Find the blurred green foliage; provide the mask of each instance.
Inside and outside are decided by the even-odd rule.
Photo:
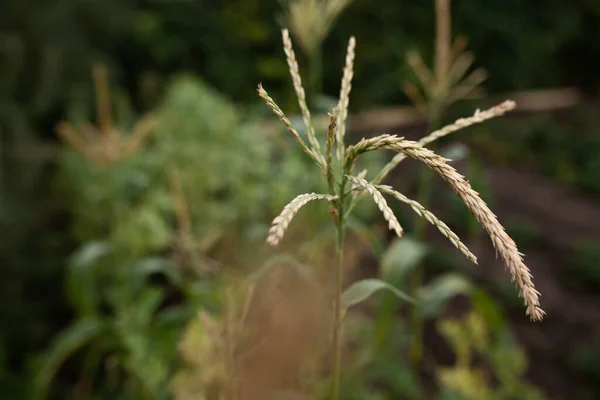
[[[524,376],[527,366],[527,360],[524,352],[514,341],[507,329],[504,317],[495,310],[488,310],[500,317],[503,325],[492,332],[484,316],[474,311],[459,320],[448,319],[437,322],[438,330],[450,346],[456,357],[454,365],[450,367],[440,367],[437,371],[438,378],[441,384],[443,399],[462,400],[515,399],[540,400],[544,398],[538,389],[525,382]],[[478,356],[482,358],[477,365],[474,360]],[[492,379],[496,381],[498,385],[493,386]],[[486,302],[488,307],[493,303]]]
[[[269,216],[291,198],[291,191],[302,185],[307,191],[316,190],[315,184],[304,178],[309,162],[286,151],[290,139],[283,135],[283,141],[271,140],[270,136],[280,131],[259,130],[258,121],[243,113],[197,78],[183,76],[175,79],[167,91],[164,102],[155,111],[156,123],[150,137],[132,156],[99,166],[73,149],[65,151],[61,164],[61,181],[73,214],[73,235],[81,245],[67,272],[67,297],[78,318],[54,339],[44,356],[36,380],[36,395],[43,399],[53,377],[64,362],[83,347],[93,356],[91,372],[84,371],[77,381],[91,390],[97,365],[105,359],[114,360],[103,374],[114,381],[107,389],[111,393],[121,393],[130,398],[163,398],[169,394],[167,382],[177,365],[176,341],[198,302],[198,295],[207,291],[205,285],[214,281],[213,274],[221,275],[255,266],[266,255],[265,251],[248,251],[251,247],[263,242]],[[164,347],[164,352],[158,351],[157,343]],[[128,121],[117,121],[117,125],[126,125]],[[160,321],[170,321],[166,328]]]
[[[69,152],[64,159],[64,176],[74,216],[76,237],[84,241],[108,234],[112,237],[115,249],[131,252],[130,256],[138,256],[164,250],[169,247],[176,219],[172,185],[181,185],[186,204],[194,212],[190,215],[192,225],[200,226],[194,222],[203,221],[203,230],[195,233],[205,235],[219,227],[224,228],[239,217],[230,213],[243,208],[233,207],[224,200],[244,199],[250,196],[234,196],[245,182],[251,187],[257,176],[265,173],[267,159],[259,150],[265,148],[250,135],[241,134],[234,109],[199,81],[184,78],[175,82],[165,98],[165,102],[156,113],[157,123],[148,142],[131,157],[105,167],[98,167],[76,152]],[[239,157],[246,151],[251,158]],[[253,155],[258,162],[252,162]],[[224,117],[214,118],[215,114]]]
[[[281,209],[299,187],[306,191],[322,191],[326,183],[309,180],[311,164],[304,155],[290,151],[293,139],[240,109],[195,77],[183,75],[173,79],[162,102],[153,113],[155,124],[148,138],[129,156],[98,164],[79,149],[65,149],[59,165],[60,184],[72,213],[73,236],[80,245],[66,274],[66,297],[76,313],[76,320],[57,336],[40,359],[36,379],[35,398],[44,398],[57,372],[79,354],[87,354],[81,362],[92,364],[76,377],[76,390],[92,391],[99,380],[97,374],[113,382],[97,389],[135,399],[169,397],[168,383],[180,362],[175,346],[184,327],[197,306],[212,308],[205,296],[221,296],[223,288],[213,277],[252,271],[269,253],[263,243],[270,217]],[[127,102],[114,95],[117,106],[117,127],[131,127],[136,117],[118,108],[127,110]],[[326,214],[311,213],[299,229],[317,232],[328,218]],[[86,120],[85,111],[92,105],[78,104],[80,120]],[[365,166],[380,164],[377,158],[369,158]],[[83,126],[85,136],[85,124],[74,119],[73,126]],[[362,206],[362,214],[372,208]],[[165,352],[156,349],[158,342]]]
[[[422,385],[420,371],[411,366],[408,359],[411,343],[411,336],[405,315],[397,311],[390,314],[390,301],[382,297],[383,303],[373,311],[380,314],[372,317],[369,308],[360,313],[350,313],[347,318],[346,329],[349,342],[350,360],[345,376],[344,399],[383,399],[396,398],[407,399],[436,398],[457,400],[478,399],[545,399],[539,389],[529,383],[524,375],[527,369],[527,359],[524,351],[515,340],[511,332],[506,317],[494,300],[481,288],[475,286],[459,274],[448,274],[438,278],[422,289],[423,294],[430,293],[435,297],[422,296],[419,306],[426,310],[423,314],[426,319],[437,317],[436,328],[451,352],[454,360],[453,364],[438,363],[440,344],[425,350],[424,357],[436,373],[437,388]],[[441,309],[448,307],[449,300],[458,295],[464,295],[469,301],[471,310],[460,318],[445,317]],[[410,245],[402,245],[403,252],[411,252]],[[395,253],[400,250],[400,242],[390,250]]]
[[[583,105],[574,109],[566,116],[536,116],[516,125],[505,121],[494,121],[490,124],[495,129],[478,131],[471,139],[475,145],[489,153],[495,162],[525,165],[547,177],[586,194],[596,195],[600,194],[600,162],[600,138],[595,130],[594,110],[589,106]],[[497,129],[504,132],[501,138],[491,133]]]
[[[426,388],[420,382],[419,371],[411,364],[409,355],[412,350],[412,332],[410,332],[410,319],[406,312],[411,307],[417,307],[422,311],[418,314],[423,321],[429,321],[440,316],[444,311],[451,299],[463,295],[469,296],[472,290],[472,283],[462,275],[455,273],[447,273],[440,275],[418,288],[416,304],[408,304],[385,292],[376,299],[376,307],[372,309],[368,307],[358,312],[350,312],[345,321],[349,352],[348,364],[344,373],[343,399],[386,399],[391,398],[420,399],[427,395]],[[380,262],[380,279],[401,290],[406,290],[409,286],[409,277],[415,268],[423,268],[423,263],[431,249],[427,246],[411,237],[406,237],[391,242],[379,256]],[[430,358],[429,352],[425,351]]]
[[[33,399],[46,399],[51,385],[56,389],[58,380],[54,379],[63,364],[77,354],[82,354],[81,368],[77,375],[76,393],[84,398],[95,393],[111,397],[138,399],[153,398],[166,398],[168,379],[177,359],[173,350],[179,338],[179,333],[192,310],[187,308],[194,302],[184,303],[180,306],[165,307],[165,302],[182,286],[182,278],[176,269],[164,260],[157,258],[150,258],[127,262],[121,258],[111,255],[109,243],[91,242],[83,247],[72,259],[67,272],[66,292],[71,304],[76,310],[78,316],[72,323],[53,338],[48,349],[40,359],[33,389]],[[166,283],[155,282],[161,276]]]

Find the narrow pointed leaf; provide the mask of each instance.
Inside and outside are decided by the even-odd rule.
[[[360,303],[366,300],[378,291],[384,289],[390,291],[398,297],[411,303],[415,303],[415,300],[401,291],[389,284],[378,279],[366,279],[357,282],[352,285],[343,293],[341,301],[342,309],[346,309],[352,306]]]
[[[389,282],[398,284],[403,281],[407,274],[421,263],[424,259],[428,252],[427,247],[422,243],[409,237],[399,239],[395,239],[389,247],[384,252],[381,259],[381,270],[382,278]]]
[[[98,303],[98,289],[96,279],[96,268],[99,261],[109,253],[109,245],[105,242],[91,242],[78,249],[72,256],[68,265],[68,271],[66,275],[66,294],[80,316],[92,316],[97,313]]]
[[[420,290],[419,298],[423,311],[424,317],[432,317],[438,314],[442,311],[443,307],[448,300],[458,295],[466,294],[470,293],[472,286],[471,282],[459,274],[450,273],[441,276],[437,278]]]
[[[33,399],[43,399],[47,397],[48,389],[53,377],[65,360],[69,357],[76,351],[87,344],[94,338],[100,334],[105,327],[104,321],[94,318],[88,318],[80,320],[64,330],[54,340],[49,350],[44,357],[39,370],[35,378],[34,394]]]

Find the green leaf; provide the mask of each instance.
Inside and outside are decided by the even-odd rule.
[[[194,315],[193,308],[191,305],[183,305],[179,306],[172,306],[158,312],[155,319],[155,323],[157,327],[167,329],[176,329],[173,327],[179,327],[183,325]]]
[[[164,299],[164,290],[159,287],[149,287],[142,292],[137,298],[135,303],[131,310],[136,314],[132,316],[131,320],[138,324],[137,328],[146,328],[151,323],[152,319],[160,307]]]
[[[36,375],[34,386],[34,399],[46,399],[51,380],[65,360],[76,351],[85,345],[104,330],[105,325],[101,320],[94,318],[86,318],[78,321],[58,334],[48,351],[43,357],[42,363]]]
[[[381,264],[382,278],[398,285],[404,281],[404,277],[412,270],[420,264],[426,256],[428,251],[426,246],[420,242],[408,237],[400,239],[395,239],[383,254]]]
[[[482,288],[478,288],[473,292],[472,297],[473,306],[477,313],[481,315],[483,318],[490,331],[496,335],[501,332],[505,332],[507,328],[507,324],[506,320],[494,299]]]
[[[352,285],[343,293],[341,301],[342,309],[346,309],[361,302],[366,300],[376,292],[383,289],[388,290],[400,298],[409,302],[414,303],[414,299],[387,283],[378,279],[366,279],[357,282]]]
[[[71,258],[68,268],[66,287],[67,296],[73,306],[81,316],[86,317],[96,315],[98,300],[98,291],[96,283],[95,267],[98,261],[108,253],[109,249],[109,245],[105,242],[96,241],[88,243],[79,249]]]
[[[441,276],[435,279],[430,283],[421,289],[419,295],[419,299],[423,308],[423,313],[424,317],[432,317],[440,313],[445,303],[451,298],[458,295],[471,293],[472,283],[461,275],[453,273],[449,273]]]
[[[70,260],[72,264],[77,265],[90,265],[96,262],[108,253],[109,247],[108,243],[103,241],[94,241],[86,244],[74,253]]]
[[[181,282],[181,272],[170,261],[157,257],[152,257],[141,260],[135,264],[132,279],[133,291],[141,290],[150,275],[161,273],[168,279],[171,284],[178,286]]]

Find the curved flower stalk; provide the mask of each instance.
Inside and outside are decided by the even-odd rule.
[[[258,84],[257,91],[259,95],[279,118],[286,127],[289,132],[296,140],[302,149],[304,151],[311,157],[322,171],[325,171],[325,167],[323,161],[323,157],[315,147],[310,148],[305,142],[297,131],[293,126],[290,121],[279,107],[263,88],[262,84]]]
[[[311,118],[311,114],[308,108],[305,91],[303,87],[298,64],[289,34],[289,30],[285,29],[282,31],[282,35],[284,46],[284,51],[286,55],[286,59],[292,80],[293,85],[301,112],[303,116],[303,120],[306,128],[306,134],[311,145],[320,161],[323,162],[320,146],[315,134],[315,130],[312,124]]]
[[[348,148],[346,152],[346,165],[353,165],[357,156],[365,152],[381,149],[394,150],[423,163],[433,170],[445,180],[458,195],[489,235],[496,250],[500,255],[511,275],[513,281],[517,281],[520,291],[520,296],[524,300],[527,315],[534,321],[542,321],[544,313],[539,304],[539,293],[533,285],[531,273],[523,261],[522,253],[519,252],[515,243],[498,221],[495,215],[465,179],[451,166],[447,162],[448,160],[423,147],[417,142],[405,140],[394,135],[383,135],[370,139],[364,139],[355,145]]]
[[[348,175],[347,174],[346,178],[360,188],[363,189],[372,196],[374,201],[382,213],[388,223],[389,229],[395,231],[396,235],[401,238],[403,234],[403,230],[392,210],[388,205],[379,189],[369,183],[364,179]]]
[[[416,201],[410,199],[401,193],[394,190],[392,187],[384,185],[379,185],[375,187],[382,192],[390,195],[394,197],[398,200],[407,204],[412,208],[415,213],[433,225],[458,249],[471,261],[475,264],[477,264],[477,258],[451,229],[442,221]]]
[[[406,203],[420,216],[437,227],[440,232],[472,262],[477,263],[476,258],[454,232],[442,221],[420,204],[387,186],[377,185],[392,168],[407,156],[418,160],[437,173],[450,185],[488,233],[496,250],[501,256],[514,281],[516,281],[526,306],[526,313],[536,322],[543,318],[544,312],[540,307],[539,294],[533,284],[531,275],[514,241],[509,237],[492,212],[464,178],[448,164],[446,159],[423,147],[423,145],[464,127],[490,119],[514,108],[514,102],[508,101],[486,111],[477,111],[474,116],[460,120],[425,137],[419,142],[409,141],[394,135],[383,135],[363,140],[344,149],[344,133],[352,75],[355,43],[354,38],[350,39],[338,105],[330,115],[330,122],[326,136],[325,154],[322,154],[317,135],[312,127],[296,64],[292,58],[293,53],[291,41],[284,30],[284,46],[294,85],[307,126],[308,145],[260,84],[258,90],[260,96],[280,119],[305,152],[313,159],[327,181],[329,188],[329,194],[302,194],[293,199],[274,220],[267,239],[268,243],[275,246],[281,241],[292,219],[302,206],[313,200],[326,200],[330,202],[330,214],[336,227],[337,245],[336,287],[334,299],[334,314],[332,323],[333,337],[333,351],[331,385],[331,400],[339,399],[341,364],[341,323],[346,308],[367,298],[374,292],[381,289],[390,289],[388,285],[367,280],[356,283],[342,295],[343,261],[343,251],[346,221],[360,194],[365,192],[371,195],[392,230],[400,237],[403,229],[382,194],[390,195],[402,202]],[[399,153],[371,182],[366,180],[366,171],[353,175],[357,158],[363,153],[378,150],[393,150]],[[337,153],[340,162],[333,165],[333,151]],[[393,293],[406,296],[394,289]]]
[[[298,196],[285,206],[280,215],[274,219],[271,227],[269,231],[269,235],[267,239],[268,243],[274,246],[278,245],[278,244],[283,237],[292,219],[303,206],[309,202],[315,200],[324,200],[333,201],[338,197],[329,195],[311,193],[309,194],[302,194]]]
[[[344,146],[345,124],[348,114],[349,99],[354,71],[353,67],[355,55],[355,47],[356,43],[354,37],[351,37],[348,44],[346,62],[344,69],[340,92],[339,105],[338,104],[339,112],[339,118],[338,122],[339,128],[337,131],[336,140],[338,144],[337,154],[338,160],[342,160],[344,156]]]

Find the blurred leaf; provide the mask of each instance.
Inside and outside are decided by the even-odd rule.
[[[448,344],[456,358],[455,367],[468,367],[471,361],[472,353],[470,338],[468,335],[468,328],[465,327],[464,321],[451,319],[441,319],[436,322],[437,328],[438,331]]]
[[[470,369],[466,367],[456,367],[452,368],[439,368],[438,375],[444,390],[444,394],[442,399],[453,400],[491,400],[494,398],[492,392],[489,388],[485,373],[482,371]]]
[[[436,278],[432,282],[421,288],[419,296],[423,309],[423,315],[426,317],[433,317],[441,312],[446,302],[452,297],[463,294],[467,294],[471,291],[472,283],[462,276],[457,274],[449,273]]]
[[[58,334],[52,343],[48,351],[43,357],[42,363],[39,370],[36,374],[34,388],[34,399],[46,399],[50,382],[64,361],[76,351],[85,345],[101,333],[105,328],[104,322],[95,318],[86,318],[78,321]]]
[[[96,263],[109,252],[109,245],[105,242],[97,241],[86,244],[73,255],[68,266],[67,280],[66,285],[67,295],[72,305],[76,309],[80,316],[92,316],[97,313],[98,299],[98,291],[95,272]]]
[[[453,161],[460,161],[468,157],[469,153],[469,148],[462,143],[453,143],[440,151],[439,154],[441,156],[449,159]]]
[[[149,277],[154,274],[161,274],[165,276],[171,284],[178,286],[182,281],[181,271],[173,264],[168,260],[158,257],[151,257],[139,261],[134,265],[133,282],[133,286],[134,290],[140,290],[144,285]]]
[[[85,265],[87,266],[96,262],[108,253],[109,247],[108,243],[101,241],[94,241],[86,244],[81,248],[73,255],[71,259],[71,263],[75,265]]]
[[[153,252],[164,251],[171,243],[172,236],[171,235],[172,229],[168,224],[165,217],[162,213],[159,204],[151,203],[155,200],[154,196],[149,196],[148,204],[128,210],[124,215],[115,222],[115,226],[113,231],[112,240],[116,248],[124,254],[130,255],[136,257],[140,257]]]
[[[415,303],[415,300],[386,282],[376,279],[366,279],[357,282],[352,285],[347,289],[346,289],[342,295],[341,303],[342,309],[346,310],[350,307],[366,300],[376,292],[383,289],[388,290],[398,297],[410,303]]]
[[[523,350],[516,346],[513,340],[508,343],[499,343],[500,345],[494,351],[490,352],[490,356],[493,367],[497,377],[504,386],[510,386],[516,378],[524,374],[527,369],[527,360],[526,355]]]
[[[325,94],[320,94],[315,97],[314,105],[315,111],[324,113],[329,112],[338,105],[338,97],[329,96]]]
[[[452,367],[438,368],[437,373],[442,387],[443,399],[529,399],[529,400],[544,398],[536,388],[527,383],[523,376],[527,369],[527,361],[526,354],[518,345],[508,330],[503,331],[500,335],[490,330],[482,316],[477,311],[473,311],[460,319],[445,319],[437,322],[438,331],[445,339],[455,355],[456,361]]]
[[[399,239],[395,239],[383,254],[381,264],[382,276],[385,280],[393,282],[395,284],[399,284],[404,281],[404,277],[414,268],[420,264],[426,256],[428,251],[425,245],[409,237]]]
[[[165,327],[181,326],[184,323],[189,320],[192,314],[192,308],[188,304],[183,306],[175,306],[166,308],[163,312],[162,309],[156,316],[155,325],[160,328]]]
[[[473,292],[471,297],[473,305],[477,313],[482,316],[490,332],[497,332],[495,333],[503,332],[506,328],[506,321],[494,300],[484,289],[479,288]]]
[[[140,327],[145,328],[149,325],[152,320],[154,315],[158,310],[164,298],[164,289],[157,287],[148,288],[142,292],[133,308],[135,315],[134,315]]]

